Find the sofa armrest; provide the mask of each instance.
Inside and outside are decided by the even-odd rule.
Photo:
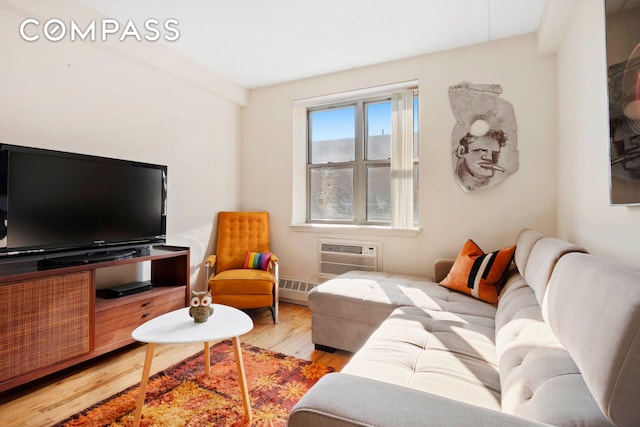
[[[441,258],[435,260],[434,265],[434,282],[439,283],[445,278],[452,267],[456,259],[450,258]]]
[[[332,373],[324,376],[310,389],[294,407],[289,416],[288,427],[365,426],[434,426],[450,427],[454,426],[529,427],[546,425],[493,410],[460,402],[432,394],[400,386],[366,378],[340,373]]]

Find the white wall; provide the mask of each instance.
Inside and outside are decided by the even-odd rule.
[[[305,280],[317,280],[317,240],[319,236],[383,242],[384,271],[431,275],[433,259],[444,256],[454,256],[467,238],[472,238],[488,252],[513,243],[520,228],[531,227],[552,235],[556,233],[556,124],[556,102],[555,57],[538,55],[534,35],[529,35],[299,81],[252,90],[249,105],[243,109],[242,168],[242,209],[265,209],[271,213],[272,248],[281,259],[281,276]],[[345,236],[293,231],[289,226],[292,206],[292,104],[294,100],[409,80],[418,79],[420,88],[420,225],[423,230],[418,237],[400,237],[363,233]],[[448,99],[448,87],[463,81],[478,83],[499,83],[503,89],[502,97],[514,105],[518,129],[520,170],[497,186],[466,193],[455,183],[451,163],[451,134],[455,121]]]
[[[0,71],[0,142],[43,147],[167,164],[169,168],[169,241],[192,246],[194,281],[201,261],[211,247],[210,236],[216,212],[225,209],[266,209],[271,213],[273,250],[282,258],[282,276],[307,280],[317,280],[317,240],[319,236],[384,241],[384,270],[431,275],[431,262],[439,256],[453,256],[466,238],[472,237],[487,251],[512,243],[521,227],[532,227],[585,246],[592,252],[639,265],[637,243],[640,239],[640,207],[609,207],[606,73],[603,5],[601,0],[582,0],[579,5],[556,57],[537,54],[534,36],[524,36],[250,91],[250,104],[240,111],[244,90],[155,45],[130,50],[81,42],[26,42],[18,37],[18,24],[30,14],[16,5],[47,4],[38,1],[0,3],[0,51],[4,54]],[[417,237],[395,237],[368,234],[346,235],[295,232],[291,229],[292,149],[291,105],[293,100],[414,79],[420,80],[421,126],[420,224],[424,231]],[[498,186],[469,193],[462,192],[453,179],[449,149],[454,120],[448,101],[447,87],[464,80],[479,83],[497,83],[503,86],[503,97],[514,105],[518,126],[520,170]],[[37,16],[60,16],[56,13],[42,13]]]
[[[604,6],[602,0],[582,0],[571,23],[566,23],[568,30],[558,52],[558,75],[559,131],[558,176],[559,180],[558,235],[585,247],[591,252],[640,266],[638,243],[640,239],[640,207],[609,206],[609,138]]]
[[[76,13],[96,13],[85,10],[59,10],[53,15],[47,15],[48,11],[24,10],[5,3],[0,6],[0,51],[3,59],[0,68],[0,142],[78,152],[168,165],[168,242],[191,247],[192,283],[197,279],[198,267],[211,248],[211,231],[216,212],[223,209],[237,209],[239,202],[241,110],[238,103],[217,93],[241,94],[246,90],[226,82],[178,56],[158,44],[141,42],[128,47],[96,41],[62,41],[54,43],[44,39],[29,44],[18,36],[18,28],[23,19],[34,15],[44,19],[48,16],[69,17]],[[37,2],[25,2],[19,5],[33,5]]]

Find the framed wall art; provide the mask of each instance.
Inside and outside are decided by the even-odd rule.
[[[606,0],[606,36],[609,112],[609,125],[610,199],[612,205],[640,205],[640,0],[630,1]]]

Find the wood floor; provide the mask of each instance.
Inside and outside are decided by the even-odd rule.
[[[2,426],[50,426],[132,385],[139,384],[147,346],[140,344],[134,344],[126,348],[18,388],[0,394],[0,418]],[[254,322],[254,329],[240,338],[242,342],[301,358],[318,362],[340,370],[351,357],[351,353],[338,351],[330,353],[315,350],[311,341],[311,314],[308,307],[281,302],[279,324],[274,326],[269,309],[254,310],[249,312]],[[164,369],[201,350],[202,344],[191,344],[187,345],[157,345],[152,365],[152,374]]]

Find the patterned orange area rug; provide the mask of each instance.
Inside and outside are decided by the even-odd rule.
[[[169,368],[150,377],[140,426],[247,426],[240,391],[233,348],[230,339],[212,346],[210,350],[211,372],[209,376],[204,375],[204,360],[202,351]],[[284,426],[291,409],[310,387],[326,373],[331,372],[332,368],[242,343],[242,351],[253,416],[251,426]],[[138,384],[109,398],[56,425],[60,427],[94,426],[131,426],[139,388]]]

